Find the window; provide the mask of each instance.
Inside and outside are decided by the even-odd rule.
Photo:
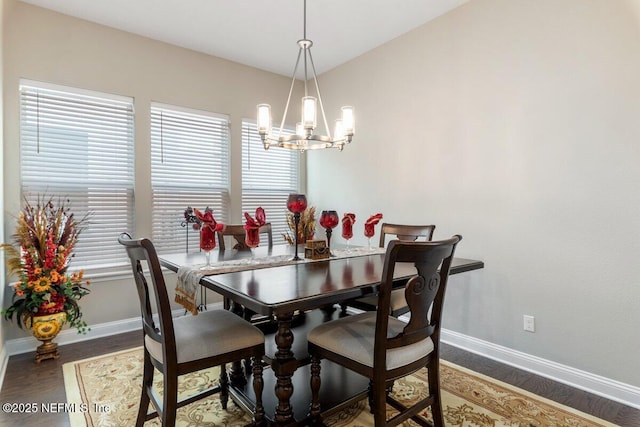
[[[265,210],[267,221],[272,223],[274,239],[274,244],[283,242],[281,235],[288,230],[286,219],[287,212],[286,203],[289,193],[298,192],[300,169],[299,165],[301,153],[295,150],[281,149],[274,146],[265,151],[255,123],[247,120],[243,120],[242,129],[242,208],[243,212],[248,212],[253,216],[257,207],[262,206]],[[294,134],[292,130],[283,130],[283,134]]]
[[[129,98],[22,80],[20,85],[21,179],[21,192],[32,203],[41,195],[68,198],[74,215],[81,217],[88,212],[92,213],[89,224],[79,237],[71,267],[97,271],[127,264],[128,259],[116,239],[124,231],[133,232],[134,216],[134,159],[133,100]]]
[[[153,241],[159,253],[186,251],[188,238],[189,250],[197,250],[199,246],[199,235],[191,230],[191,225],[183,223],[185,210],[188,206],[202,210],[207,206],[213,209],[215,219],[224,223],[228,217],[229,195],[229,121],[228,116],[153,103],[151,107],[151,169],[152,191],[152,212],[151,216]]]

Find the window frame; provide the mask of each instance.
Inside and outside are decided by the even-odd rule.
[[[229,115],[151,101],[150,108],[150,177],[152,221],[151,235],[155,246],[159,254],[198,250],[199,235],[185,219],[184,212],[188,207],[204,210],[208,206],[213,206],[215,220],[225,223],[230,216],[231,194],[230,190],[231,172],[231,121]],[[201,125],[205,126],[204,122],[211,126],[211,136],[215,136],[216,130],[220,132],[221,140],[213,142],[221,144],[216,153],[222,156],[219,161],[220,169],[215,172],[221,176],[208,191],[205,186],[194,186],[193,182],[208,182],[204,175],[198,174],[196,179],[179,180],[180,176],[187,176],[191,161],[197,156],[185,157],[179,153],[179,147],[170,144],[187,144],[191,139],[186,133],[182,136],[175,134],[180,129],[184,130],[191,126],[199,126],[196,120],[202,120]],[[159,165],[164,165],[165,156],[171,153],[172,159],[183,162],[174,166],[174,174],[169,175],[169,166],[163,167],[164,171],[160,172]],[[158,201],[163,194],[168,199],[170,193],[171,201],[159,206]],[[176,121],[173,125],[165,124],[166,119],[172,119]],[[164,134],[170,130],[174,131],[174,135]],[[199,145],[201,151],[209,148]],[[184,121],[183,128],[177,121]],[[170,218],[175,211],[175,219]],[[207,198],[211,199],[212,203],[208,203]],[[191,169],[197,173],[201,170]],[[176,176],[175,171],[180,171]]]
[[[91,213],[87,227],[81,234],[69,267],[70,271],[83,269],[92,280],[126,272],[130,262],[116,240],[120,232],[134,233],[135,223],[135,185],[135,121],[134,98],[124,96],[25,79],[19,79],[20,185],[21,206],[25,198],[34,203],[38,197],[66,198],[70,199],[70,210],[78,217]],[[113,258],[111,263],[102,263],[105,251]],[[84,178],[78,178],[79,170],[85,173]]]

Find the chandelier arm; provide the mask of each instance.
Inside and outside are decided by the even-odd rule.
[[[315,66],[311,53],[309,48],[309,56],[312,68],[315,85],[321,111],[327,135],[331,141],[331,133],[326,117],[321,95],[317,78]]]
[[[301,55],[303,47],[300,47],[299,50],[296,62],[292,76],[292,79],[290,88],[285,108],[280,127],[278,134],[278,139],[282,135],[282,131],[285,123],[292,94],[296,79],[295,77],[300,60]]]
[[[310,51],[308,47],[305,47],[304,50],[304,97],[308,96],[308,91],[307,82],[308,78],[307,63],[307,55],[308,53],[310,57]]]

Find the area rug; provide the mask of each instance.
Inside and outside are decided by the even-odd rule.
[[[610,426],[615,425],[535,395],[456,365],[443,361],[441,367],[442,400],[446,426],[472,427],[483,426],[574,427]],[[130,427],[135,425],[142,380],[142,348],[137,348],[65,364],[63,368],[66,393],[71,427]],[[226,410],[221,409],[218,394],[179,409],[177,427],[245,426],[251,418],[231,402]],[[326,425],[334,427],[373,427],[373,419],[365,399],[325,420]],[[398,400],[410,402],[423,398],[426,392],[426,371],[421,371],[395,383],[393,392]],[[209,387],[217,382],[218,370],[214,368],[183,376],[179,385],[180,396]],[[160,422],[156,419],[146,422],[145,427],[158,427]],[[156,388],[162,392],[162,379],[156,381]],[[415,425],[411,420],[403,424],[408,426]],[[388,417],[394,411],[390,407]]]

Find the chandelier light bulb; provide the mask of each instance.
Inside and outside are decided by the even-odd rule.
[[[355,132],[354,114],[353,107],[349,106],[345,106],[341,108],[342,112],[342,118],[344,133],[346,135],[352,136]]]
[[[312,130],[315,129],[317,124],[316,119],[317,115],[316,111],[316,98],[311,96],[306,96],[302,98],[302,120],[304,128]]]
[[[271,113],[269,104],[259,104],[257,107],[257,111],[258,122],[257,124],[259,134],[269,134],[271,130]]]

